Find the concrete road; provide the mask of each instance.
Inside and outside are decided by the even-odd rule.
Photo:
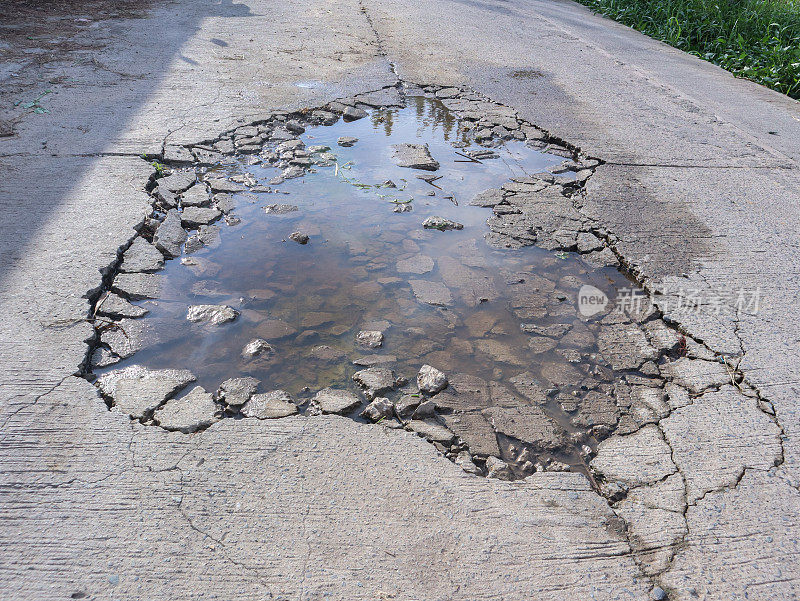
[[[291,3],[221,0],[119,3],[96,0],[87,4],[2,2],[0,147],[0,342],[0,595],[4,599],[341,599],[645,599],[661,586],[672,599],[796,599],[800,594],[800,408],[797,377],[800,322],[797,317],[800,114],[797,103],[599,17],[572,2],[503,0],[303,0]],[[757,420],[741,419],[734,404],[694,403],[658,426],[684,482],[700,483],[676,517],[686,527],[668,564],[652,570],[631,550],[642,545],[622,520],[579,474],[539,474],[514,484],[468,476],[408,432],[387,431],[336,417],[300,417],[232,426],[228,420],[192,437],[147,427],[107,408],[92,385],[75,375],[91,335],[86,298],[150,208],[143,186],[151,170],[139,155],[160,152],[165,142],[197,142],[272,110],[312,106],[396,83],[398,77],[414,83],[467,86],[516,109],[520,115],[604,162],[591,179],[580,209],[608,231],[615,250],[682,329],[715,350],[741,356],[740,369],[776,414],[778,460],[763,462]],[[680,310],[673,301],[682,286],[710,296],[739,289],[761,290],[761,305],[755,314]]]

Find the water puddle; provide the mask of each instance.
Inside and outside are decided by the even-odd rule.
[[[182,257],[165,263],[159,298],[135,303],[150,311],[141,321],[152,335],[134,356],[94,373],[101,374],[133,363],[152,369],[187,369],[196,376],[196,384],[211,392],[230,378],[249,376],[260,380],[260,392],[282,389],[301,405],[325,387],[359,391],[352,375],[368,367],[388,368],[411,382],[376,394],[405,405],[408,418],[423,398],[417,393],[415,377],[424,363],[447,374],[450,386],[432,398],[437,409],[426,414],[455,432],[476,457],[501,456],[519,477],[538,469],[584,469],[589,449],[615,426],[618,416],[604,425],[616,374],[597,351],[598,322],[580,316],[574,298],[584,284],[608,291],[632,286],[614,267],[593,267],[576,253],[553,252],[534,247],[503,249],[486,244],[488,208],[469,205],[479,193],[559,167],[566,159],[518,139],[476,145],[474,128],[468,129],[435,98],[410,97],[406,108],[370,109],[366,118],[309,128],[294,142],[269,141],[261,154],[236,153],[201,170],[203,180],[240,182],[242,190],[229,192],[234,209],[212,226],[200,229],[203,243],[191,237]],[[425,144],[439,168],[433,171],[398,166],[393,145]],[[233,321],[216,325],[187,320],[187,308],[196,305],[228,305],[239,313]],[[463,229],[425,229],[422,222],[437,216],[463,225]],[[462,448],[440,441],[443,452],[455,454]],[[349,413],[356,418],[368,401]]]

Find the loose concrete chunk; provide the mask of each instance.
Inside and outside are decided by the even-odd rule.
[[[226,380],[221,384],[216,394],[217,401],[223,401],[228,405],[235,407],[243,405],[254,395],[261,381],[252,377],[239,377]]]
[[[214,193],[222,192],[227,193],[232,193],[244,191],[246,188],[242,185],[223,178],[213,178],[206,180],[206,182]]]
[[[343,117],[345,121],[352,121],[357,120],[363,118],[367,116],[367,112],[361,108],[353,107],[346,107],[342,113]]]
[[[164,256],[161,251],[141,237],[137,237],[123,255],[123,260],[120,266],[120,271],[129,273],[136,272],[145,272],[156,271],[162,268],[164,264]]]
[[[508,464],[498,457],[492,456],[487,458],[486,463],[487,473],[488,477],[497,479],[510,481],[514,479],[513,473]]]
[[[339,146],[346,147],[351,147],[358,142],[358,138],[346,136],[341,136],[343,137],[339,137],[337,142]]]
[[[391,417],[394,412],[394,407],[392,403],[388,398],[382,397],[375,398],[362,412],[360,416],[371,421],[376,422],[382,419]]]
[[[453,304],[453,299],[450,290],[443,284],[439,282],[432,282],[424,280],[408,280],[415,296],[420,302],[437,306],[449,306]]]
[[[507,407],[492,407],[483,411],[484,416],[491,422],[496,431],[530,444],[539,450],[552,450],[557,448],[565,442],[565,433],[561,427],[538,406],[517,408]]]
[[[437,442],[441,444],[448,445],[455,439],[455,435],[446,428],[434,420],[411,420],[408,424],[408,428],[433,442]]]
[[[159,274],[141,273],[118,273],[112,284],[113,289],[126,295],[132,300],[156,299],[161,295],[162,276]]]
[[[431,155],[427,144],[392,144],[392,157],[396,164],[400,167],[412,168],[433,171],[439,169],[439,164]]]
[[[188,235],[186,231],[181,224],[181,214],[175,209],[171,209],[167,213],[164,219],[157,229],[154,235],[154,245],[168,257],[178,257],[181,253],[181,246],[185,242]]]
[[[603,248],[603,242],[598,237],[591,233],[582,232],[578,234],[576,239],[578,252],[583,253],[587,253],[599,250]]]
[[[285,417],[295,414],[298,410],[293,400],[289,394],[281,389],[262,394],[254,394],[242,408],[241,413],[246,417],[251,417],[259,419],[273,419]]]
[[[425,219],[422,225],[426,229],[435,229],[440,231],[451,230],[459,230],[463,229],[464,225],[439,216],[432,216]]]
[[[352,379],[365,389],[372,393],[379,393],[391,390],[399,385],[399,380],[391,369],[383,367],[371,367],[357,372],[353,375]]]
[[[136,318],[144,316],[149,312],[146,308],[132,304],[118,295],[110,292],[97,304],[97,314],[103,316],[115,318]]]
[[[299,244],[304,245],[309,242],[309,237],[307,234],[300,232],[293,232],[289,237],[289,239]]]
[[[591,468],[607,482],[618,481],[630,486],[639,486],[653,483],[677,472],[671,458],[671,450],[664,440],[658,428],[654,425],[648,425],[635,433],[625,436],[612,436],[599,444],[596,458],[590,464]]]
[[[219,218],[222,214],[218,209],[210,207],[195,207],[191,206],[185,208],[181,214],[181,223],[187,227],[197,227],[201,225],[209,224]]]
[[[240,313],[228,305],[191,305],[187,311],[187,320],[197,323],[202,322],[214,325],[218,325],[235,320]]]
[[[323,413],[331,413],[342,414],[351,412],[361,404],[361,400],[353,393],[347,390],[335,389],[328,387],[318,392],[312,399],[312,404]]]
[[[189,188],[196,181],[196,175],[194,171],[176,171],[167,176],[156,180],[159,189],[166,190],[174,194],[178,194]]]
[[[724,365],[718,362],[683,357],[664,366],[663,370],[666,376],[672,379],[674,383],[687,389],[694,394],[698,394],[710,388],[731,383],[731,376]]]
[[[181,195],[181,205],[184,207],[188,207],[192,206],[197,207],[206,207],[211,203],[211,199],[204,183],[196,183],[187,190]]]
[[[481,475],[482,473],[479,467],[474,462],[472,457],[469,452],[463,451],[456,456],[454,462],[466,472],[475,475]]]
[[[182,398],[169,400],[163,407],[155,411],[153,418],[160,426],[168,430],[190,433],[207,427],[218,421],[217,413],[219,409],[214,402],[211,394],[198,385]]]
[[[356,333],[355,342],[359,345],[368,348],[377,348],[383,345],[383,333],[375,330],[363,330]]]
[[[435,394],[447,387],[448,383],[447,376],[439,370],[427,364],[421,367],[417,376],[417,386],[421,392],[429,394]]]
[[[142,366],[134,365],[121,370],[114,371],[104,374],[98,378],[97,385],[103,394],[112,398],[116,408],[128,414],[133,418],[140,419],[194,380],[195,376],[187,370],[150,370]]]
[[[251,359],[260,355],[274,352],[273,348],[266,340],[259,338],[250,341],[242,350],[242,357],[246,359]]]
[[[716,391],[706,392],[690,405],[674,410],[669,417],[659,422],[672,449],[674,461],[686,479],[689,502],[694,501],[709,491],[735,484],[746,467],[766,470],[776,465],[781,456],[780,430],[768,415],[759,410],[756,399],[742,395],[732,386],[727,385]]]

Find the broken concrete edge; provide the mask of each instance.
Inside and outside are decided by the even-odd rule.
[[[589,224],[587,232],[597,237],[616,259],[618,269],[639,284],[652,300],[653,295],[641,273],[625,259],[624,254],[619,250],[616,236],[600,224],[589,218],[582,212],[579,200],[589,177],[604,161],[593,157],[581,157],[580,149],[536,126],[518,118],[519,122],[535,129],[539,148],[546,152],[554,147],[558,148],[590,173],[580,181],[558,181],[561,195],[570,200],[573,208],[584,216]],[[211,147],[223,140],[233,141],[236,131],[246,127],[265,126],[278,120],[285,122],[294,118],[304,120],[315,111],[330,111],[332,105],[357,108],[379,108],[379,105],[361,103],[356,99],[338,99],[318,109],[305,109],[301,111],[275,111],[227,130],[215,138],[182,147],[192,159],[185,161],[170,161],[167,152],[168,145],[165,137],[161,156],[142,156],[146,160],[155,162],[155,170],[145,186],[151,196],[157,185],[164,165],[176,170],[182,167],[202,167],[203,163],[198,159],[194,150],[204,146]],[[88,343],[86,356],[80,367],[80,373],[88,379],[92,378],[90,361],[92,354],[99,346],[101,330],[108,324],[97,323],[97,304],[103,296],[111,290],[113,281],[120,271],[123,255],[138,236],[147,236],[147,223],[156,215],[157,199],[153,196],[153,210],[134,227],[134,234],[129,241],[118,249],[116,260],[100,272],[102,276],[100,285],[86,294],[90,304],[89,320],[95,325],[95,336]],[[731,359],[705,345],[702,340],[693,338],[678,323],[665,319],[661,310],[655,309],[646,321],[660,319],[669,327],[704,348],[731,371],[731,382],[742,394],[756,398],[760,411],[770,416],[783,434],[783,429],[777,421],[771,404],[746,378],[738,368],[738,363],[733,368]],[[600,482],[592,483],[605,497],[616,515],[619,504],[638,486],[630,489],[620,498],[603,490],[603,474],[594,474]],[[645,423],[636,430],[620,436],[632,436],[641,429],[652,424],[657,428],[662,439],[669,446],[659,422],[673,414],[671,409],[667,414],[654,422]],[[428,85],[424,86],[411,86],[439,99],[439,91],[454,89]],[[484,475],[488,472],[485,464],[488,458],[475,457],[470,454],[472,460],[478,464],[478,470],[471,472]],[[672,560],[688,534],[687,527],[682,538],[670,546],[668,563]],[[675,470],[663,479],[678,473],[683,481],[685,499],[687,484],[674,459],[674,451],[670,446],[671,460]],[[403,96],[404,88],[407,84],[399,83],[394,86],[389,86],[358,96],[395,89]],[[454,435],[459,450],[449,459],[456,461],[461,452],[469,450],[462,440]],[[709,386],[697,395],[685,388],[691,402],[715,388]],[[627,521],[617,514],[625,525],[629,540],[637,536],[635,531]],[[171,399],[167,399],[140,421],[144,423],[151,422],[153,414]],[[548,249],[570,252],[575,248],[555,246]],[[691,504],[687,502],[683,505],[682,516],[685,524],[687,511]],[[654,573],[649,570],[648,577],[653,579],[668,568],[664,568]],[[458,87],[458,93],[478,96],[474,92]],[[632,551],[645,574],[645,569],[636,551]],[[113,406],[113,400],[104,396],[109,409]],[[553,186],[557,181],[554,176],[547,183]],[[458,116],[460,111],[456,108],[447,107]],[[448,92],[442,100],[455,97]],[[739,477],[739,481],[749,468],[745,467]],[[783,461],[783,444],[781,439],[781,462]],[[580,165],[579,160],[588,161],[588,165]],[[200,432],[211,424],[196,429]],[[340,113],[336,112],[336,120],[340,119]],[[436,448],[442,454],[445,449]],[[651,487],[658,482],[647,483]],[[508,192],[503,199],[512,195]],[[226,415],[221,409],[220,416]],[[705,491],[704,495],[714,491]],[[492,426],[497,436],[497,429]],[[492,101],[483,97],[486,102]],[[417,434],[424,437],[422,432]]]

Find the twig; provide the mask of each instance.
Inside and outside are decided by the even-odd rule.
[[[466,159],[470,162],[472,162],[482,164],[482,161],[479,160],[457,151],[455,151],[456,154]],[[465,161],[461,161],[457,160],[454,162],[463,162]]]

